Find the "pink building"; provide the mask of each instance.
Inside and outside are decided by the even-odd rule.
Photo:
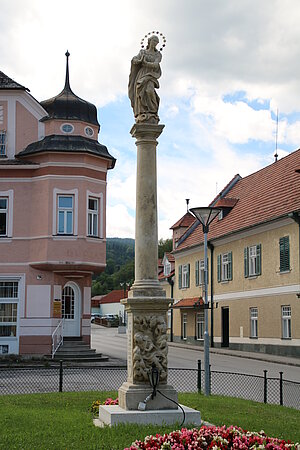
[[[101,272],[105,269],[106,253],[105,216],[107,170],[114,167],[115,160],[109,153],[106,147],[98,142],[99,126],[96,107],[73,93],[69,83],[68,51],[64,89],[55,97],[40,103],[32,97],[27,89],[0,72],[0,354],[50,355],[62,336],[81,337],[86,343],[90,343],[91,278],[93,272]]]

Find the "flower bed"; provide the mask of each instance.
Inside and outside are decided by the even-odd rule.
[[[203,426],[199,429],[189,429],[183,428],[165,435],[147,436],[143,442],[139,440],[135,441],[130,447],[124,450],[190,450],[203,449],[222,450],[233,449],[240,450],[253,449],[279,450],[283,449],[300,450],[300,444],[295,444],[280,439],[267,437],[263,431],[259,433],[246,431],[238,427],[232,426],[228,428],[224,426],[220,427],[210,426]]]
[[[91,411],[95,417],[96,416],[99,415],[99,406],[102,405],[118,405],[118,397],[117,399],[107,398],[106,400],[101,402],[100,400],[97,400],[93,402],[91,407]]]

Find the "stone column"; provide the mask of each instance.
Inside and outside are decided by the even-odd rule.
[[[145,123],[136,123],[131,130],[132,136],[136,139],[137,151],[136,216],[135,247],[135,280],[127,299],[122,300],[128,317],[128,352],[127,356],[128,374],[127,381],[119,388],[119,405],[126,410],[137,410],[139,402],[143,402],[152,389],[149,382],[149,375],[154,364],[159,370],[160,380],[158,389],[174,401],[177,401],[177,393],[173,387],[167,384],[167,354],[168,350],[167,339],[167,311],[173,300],[165,297],[165,292],[160,286],[158,279],[158,243],[157,220],[157,195],[156,152],[157,140],[165,125]],[[175,404],[158,393],[155,398],[147,403],[147,410],[178,409]]]

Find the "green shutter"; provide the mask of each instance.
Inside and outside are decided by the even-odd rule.
[[[232,263],[232,252],[229,252],[228,255],[228,261],[229,265],[228,272],[228,279],[231,280],[232,280],[233,276]]]
[[[285,236],[285,237],[280,238],[279,242],[280,252],[280,272],[287,271],[291,270],[290,269],[290,260],[289,241],[289,236]]]
[[[257,256],[256,261],[256,275],[261,275],[261,244],[258,244],[256,247],[256,252]]]
[[[246,279],[249,275],[249,251],[248,247],[245,247],[244,250],[244,276]]]
[[[221,282],[221,255],[220,253],[217,257],[217,278],[218,282]]]
[[[199,286],[199,261],[196,261],[195,264],[195,285],[198,286]]]
[[[190,286],[190,264],[188,264],[187,280],[187,288],[191,287]]]
[[[179,265],[178,278],[178,288],[181,289],[182,287],[182,265]]]

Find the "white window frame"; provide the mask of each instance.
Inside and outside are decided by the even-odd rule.
[[[103,239],[103,193],[98,193],[92,192],[88,190],[86,193],[86,208],[87,212],[86,221],[86,236],[89,238],[99,238]],[[94,236],[89,234],[89,207],[88,209],[89,203],[89,198],[90,198],[98,200],[98,234]]]
[[[183,313],[182,316],[182,336],[183,340],[187,340],[187,313]]]
[[[0,342],[1,346],[8,346],[8,353],[11,353],[9,349],[12,341],[16,341],[18,338],[18,326],[19,308],[20,288],[20,284],[18,280],[14,278],[15,279],[9,278],[11,277],[5,278],[0,277],[0,305],[15,305],[15,316],[11,316],[16,320],[2,321],[0,315],[0,326],[6,327],[15,326],[15,334],[13,335],[4,336],[0,335]],[[14,283],[14,286],[11,286],[12,291],[11,292],[12,295],[4,295],[3,288],[5,288],[5,284],[9,285]],[[7,288],[10,289],[10,287]],[[2,347],[1,350],[2,353]]]
[[[196,313],[196,339],[201,341],[204,340],[205,323],[204,320],[204,311],[203,311]]]
[[[0,157],[5,157],[7,152],[6,151],[6,142],[7,134],[6,130],[0,130]]]
[[[91,237],[98,237],[99,235],[99,199],[94,197],[89,196],[88,199],[88,236]],[[96,208],[94,209],[90,209],[90,201],[96,202],[95,203]]]
[[[292,338],[291,329],[291,306],[287,305],[285,305],[281,307],[282,323],[282,338],[285,339],[290,339]]]
[[[170,275],[171,271],[171,263],[166,259],[165,263],[164,264],[164,275],[166,276]]]
[[[225,253],[221,255],[221,280],[223,281],[227,281],[230,279],[229,274],[229,262],[228,253]]]
[[[4,216],[5,224],[5,228],[3,233],[0,228],[0,237],[7,237],[8,221],[8,197],[0,197],[0,210],[1,217]],[[1,204],[4,200],[5,204],[5,206]]]
[[[7,199],[6,218],[6,234],[0,235],[0,238],[11,237],[12,237],[13,225],[13,190],[9,190],[7,191],[0,191],[0,198],[4,198]]]
[[[257,247],[256,245],[254,246],[250,246],[249,249],[249,262],[248,260],[249,266],[249,276],[253,276],[257,275],[256,266],[257,268]]]
[[[78,189],[67,190],[55,188],[53,191],[53,217],[52,232],[53,236],[61,237],[76,236],[78,235]],[[72,194],[74,198],[73,201],[73,231],[72,235],[68,234],[58,233],[58,196],[71,196]]]
[[[74,196],[72,195],[60,194],[58,196],[57,206],[57,234],[60,235],[73,235],[74,227]],[[60,199],[71,199],[71,206],[60,206]],[[59,229],[60,225],[60,221],[61,213],[63,216],[63,229],[61,230]],[[68,230],[68,219],[71,214],[71,228],[72,229]]]
[[[251,307],[250,310],[250,337],[253,338],[258,338],[258,308],[256,307]]]
[[[184,264],[182,267],[182,288],[188,288],[189,286],[189,264]]]

